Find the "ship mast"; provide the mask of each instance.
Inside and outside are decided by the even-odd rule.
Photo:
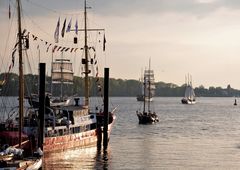
[[[88,51],[87,36],[87,13],[86,0],[84,2],[84,30],[85,42],[84,46],[85,58],[85,105],[88,106],[89,104],[89,80],[88,76],[89,72],[88,61]]]
[[[87,35],[88,37],[88,31],[106,31],[103,29],[88,29],[87,26],[87,9],[91,8],[92,7],[87,7],[86,0],[84,0],[84,28],[82,29],[78,29],[78,31],[83,31],[84,33],[84,54],[85,58],[82,60],[82,64],[84,64],[85,70],[84,72],[85,76],[84,80],[85,86],[84,92],[86,93],[84,94],[85,100],[85,106],[88,106],[89,104],[89,76],[88,74],[90,73],[89,66],[89,55],[88,57],[89,52],[88,49],[89,49],[87,41],[88,41]],[[77,31],[75,30],[70,30],[73,31]]]
[[[61,54],[61,65],[60,63],[61,67],[60,65],[61,79],[61,93],[60,100],[63,101],[63,51]]]
[[[146,106],[146,78],[144,74],[144,78],[143,87],[144,85],[143,99],[144,104],[143,107],[143,113],[145,113],[146,108],[145,104]]]
[[[23,103],[24,89],[23,70],[22,53],[22,38],[21,21],[21,17],[20,4],[20,0],[17,0],[17,4],[18,20],[18,39],[19,47],[18,45],[19,59],[19,142],[19,148],[21,148],[22,136],[23,120],[22,122],[23,116]]]
[[[149,60],[149,65],[148,78],[148,112],[150,112],[150,106],[151,92],[151,76],[150,72],[151,74],[151,69],[150,65],[151,61],[151,57]]]

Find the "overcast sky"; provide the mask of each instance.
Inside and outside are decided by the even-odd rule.
[[[99,52],[99,63],[102,67],[106,66],[110,67],[110,75],[115,78],[130,79],[139,79],[141,75],[141,69],[147,68],[149,58],[151,58],[151,66],[155,73],[155,77],[156,81],[171,82],[180,85],[184,84],[186,74],[190,73],[193,78],[193,86],[205,85],[205,87],[214,86],[220,86],[225,87],[230,83],[232,87],[240,89],[240,0],[88,0],[88,6],[93,7],[89,10],[88,25],[94,28],[105,28],[105,32],[107,41],[105,53]],[[73,18],[73,23],[77,17],[80,28],[82,25],[83,0],[22,0],[23,16],[23,27],[28,29],[32,33],[49,42],[54,42],[53,36],[58,18],[62,20]],[[0,49],[1,64],[4,60],[5,68],[11,61],[10,54],[15,42],[14,41],[16,30],[15,22],[16,18],[8,19],[8,6],[10,1],[12,15],[14,16],[14,11],[15,0],[0,0],[0,34],[1,38]],[[35,65],[32,69],[37,71],[37,65],[38,59],[36,51],[37,42],[32,42],[31,46],[30,55],[34,56],[30,60],[35,60]],[[66,35],[64,39],[60,39],[59,45],[68,46],[72,43],[73,33]],[[41,61],[50,63],[51,54],[44,51],[44,45],[41,45]],[[76,67],[80,60],[73,54],[68,55],[73,61]],[[6,43],[9,35],[10,39],[12,43]],[[6,70],[1,65],[1,72]],[[83,40],[80,33],[79,41]],[[102,45],[98,42],[99,50]],[[102,39],[99,35],[98,40]]]

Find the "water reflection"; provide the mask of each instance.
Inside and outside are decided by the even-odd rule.
[[[91,147],[89,148],[78,148],[61,152],[57,152],[51,153],[44,155],[44,169],[51,170],[63,170],[70,169],[74,170],[85,169],[108,169],[109,167],[109,161],[111,161],[110,149],[104,152],[100,150],[97,149],[97,147]]]

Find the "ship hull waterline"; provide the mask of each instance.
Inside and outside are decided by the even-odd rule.
[[[50,137],[45,137],[43,147],[44,154],[46,154],[54,152],[60,152],[64,151],[68,149],[79,148],[93,147],[97,146],[98,137],[97,130],[98,129],[95,129],[91,130],[79,133],[66,135],[62,136]],[[108,136],[110,136],[111,130],[116,118],[117,117],[113,116],[113,121],[108,126]]]

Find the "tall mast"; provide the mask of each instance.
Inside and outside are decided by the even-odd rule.
[[[144,104],[143,108],[143,112],[144,114],[146,109],[145,108],[146,100],[145,102],[146,96],[146,78],[144,74],[143,87],[144,87],[143,96],[143,100]]]
[[[21,21],[21,17],[20,4],[20,0],[17,0],[17,4],[18,20],[18,39],[19,47],[18,45],[19,59],[19,142],[19,148],[21,148],[22,135],[23,121],[22,122],[23,116],[23,102],[24,88],[23,73],[22,50],[22,38]]]
[[[38,69],[38,93],[39,95],[40,83],[40,65],[39,65],[41,60],[40,59],[40,48],[38,44],[38,60],[39,58],[38,66],[39,64]]]
[[[52,56],[51,69],[51,90],[50,88],[51,91],[51,95],[53,92],[53,85],[52,80],[53,82],[52,78],[53,72],[53,47],[51,51],[52,51],[52,55],[51,58]]]
[[[60,100],[63,101],[63,51],[61,54],[61,64],[60,68],[61,76],[61,90],[60,88],[61,92]]]
[[[84,27],[85,43],[84,47],[85,53],[85,105],[88,106],[89,104],[89,80],[88,76],[89,72],[88,61],[88,52],[87,37],[87,13],[86,0],[84,2]]]
[[[151,66],[150,68],[151,59],[150,57],[149,61],[149,65],[148,76],[148,110],[150,113],[150,106],[151,92],[151,86],[150,88],[151,84],[151,82],[150,78],[151,80],[150,70]]]

